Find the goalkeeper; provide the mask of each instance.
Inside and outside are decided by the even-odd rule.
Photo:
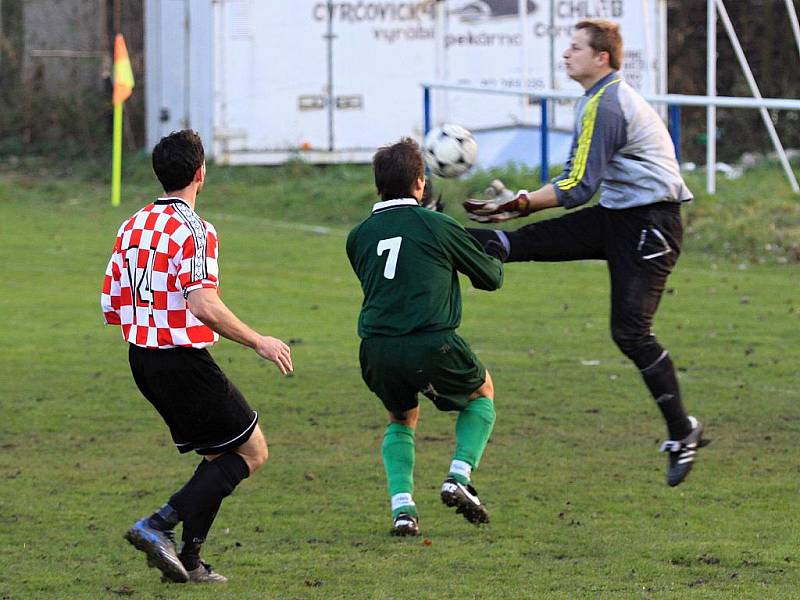
[[[441,490],[441,500],[474,524],[488,523],[488,513],[471,484],[471,471],[477,468],[495,423],[494,394],[491,376],[463,339],[455,333],[461,319],[461,302],[458,271],[466,275],[476,289],[497,290],[502,284],[504,251],[501,243],[488,244],[489,255],[453,218],[421,206],[425,185],[423,160],[417,143],[407,137],[396,144],[379,149],[373,159],[375,183],[381,200],[373,205],[372,214],[349,233],[346,246],[348,258],[361,283],[364,297],[358,323],[362,376],[369,389],[380,398],[388,412],[389,423],[383,437],[382,454],[392,509],[392,535],[419,535],[418,515],[413,496],[413,473],[415,458],[415,433],[419,413],[418,392],[428,397],[440,411],[457,411],[455,452]]]
[[[501,222],[552,207],[572,208],[588,202],[599,187],[601,191],[599,204],[508,232],[483,229],[468,229],[483,245],[502,243],[510,261],[560,261],[594,259],[607,261],[611,285],[611,336],[619,348],[636,365],[665,420],[670,438],[661,448],[668,453],[667,482],[671,487],[680,484],[691,470],[698,448],[703,446],[702,424],[685,412],[673,362],[650,328],[669,275],[679,256],[682,241],[681,204],[693,198],[681,176],[669,134],[657,113],[618,74],[623,53],[618,25],[604,20],[585,20],[578,23],[569,48],[563,54],[567,74],[586,90],[576,109],[576,124],[571,152],[564,171],[550,183],[533,192],[512,193],[496,180],[487,191],[488,201],[468,200],[464,204],[472,219],[483,222]]]

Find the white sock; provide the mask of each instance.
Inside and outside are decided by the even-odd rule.
[[[399,493],[391,496],[391,505],[392,511],[394,511],[401,507],[408,506],[415,506],[411,493]]]
[[[459,460],[452,460],[449,471],[450,474],[456,474],[465,477],[469,481],[471,478],[471,473],[472,467],[467,463],[463,461]]]

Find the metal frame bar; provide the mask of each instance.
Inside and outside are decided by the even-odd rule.
[[[785,0],[796,43],[798,47],[798,52],[800,52],[800,24],[798,20],[797,12],[792,0]]]
[[[715,7],[715,0],[707,0],[707,96],[716,98],[716,73],[717,51],[716,41],[717,33],[717,15]],[[716,104],[707,104],[707,132],[706,147],[707,193],[715,194],[716,180]]]
[[[191,43],[192,34],[190,0],[184,0],[184,18],[182,23],[184,30],[184,94],[183,111],[182,128],[189,128],[191,125],[191,99],[192,79],[191,75],[192,61],[192,50]],[[115,4],[115,7],[119,4]]]
[[[520,47],[520,79],[521,87],[527,87],[529,67],[528,59],[529,53],[529,37],[528,33],[529,25],[527,5],[528,0],[518,0],[518,10],[520,29],[521,42]],[[522,123],[526,123],[528,116],[528,97],[520,97],[520,119]]]
[[[711,106],[727,108],[742,108],[757,109],[762,107],[778,110],[800,110],[800,100],[796,99],[774,98],[760,98],[725,96],[706,96],[671,94],[642,95],[648,102],[656,104],[673,104],[683,106]],[[472,85],[464,85],[441,81],[430,81],[421,83],[422,88],[443,89],[454,91],[486,93],[498,95],[523,95],[538,99],[545,98],[549,100],[576,100],[584,95],[579,91],[570,92],[551,90],[522,90],[504,89]]]
[[[323,36],[326,43],[326,63],[327,83],[326,87],[327,97],[328,139],[328,149],[331,153],[335,147],[335,121],[334,71],[333,40],[337,37],[334,33],[333,23],[334,5],[332,0],[328,0],[326,8],[327,17],[326,32]]]
[[[659,0],[659,42],[658,63],[659,83],[658,87],[659,93],[668,94],[668,19],[667,0]]]
[[[541,146],[540,151],[541,160],[540,161],[540,180],[543,185],[549,181],[549,131],[548,108],[548,101],[545,97],[540,99],[541,121],[542,125],[540,128],[541,132],[540,137]]]
[[[761,99],[761,93],[753,75],[746,57],[728,14],[723,0],[716,0],[716,5],[723,23],[736,55],[754,98]],[[760,106],[759,110],[765,126],[769,134],[783,168],[792,188],[795,193],[800,193],[800,188],[780,139],[766,107]]]

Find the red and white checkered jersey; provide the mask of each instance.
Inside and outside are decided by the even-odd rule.
[[[218,237],[213,226],[199,217],[184,201],[178,198],[159,198],[156,202],[144,207],[123,223],[118,232],[113,252],[106,271],[101,296],[101,305],[106,323],[121,325],[123,337],[130,343],[147,348],[169,348],[177,346],[203,348],[216,342],[219,336],[191,313],[187,301],[188,293],[199,288],[218,288]]]

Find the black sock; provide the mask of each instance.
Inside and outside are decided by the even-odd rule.
[[[211,461],[203,460],[198,466],[194,474],[184,486],[170,498],[169,503],[177,512],[181,520],[185,521],[200,513],[208,511],[219,505],[224,498],[230,494],[241,481],[249,476],[249,467],[241,456],[233,452],[229,452]]]
[[[172,530],[180,520],[177,511],[168,503],[167,503],[149,517],[148,522],[149,526],[160,531],[165,531]]]
[[[691,432],[691,425],[683,406],[674,366],[668,354],[664,354],[656,363],[641,370],[642,377],[661,411],[668,428],[670,439],[675,440],[681,440]]]
[[[214,507],[206,511],[201,512],[191,516],[183,522],[182,541],[182,546],[179,555],[181,561],[187,571],[195,570],[199,565],[201,547],[205,540],[219,509],[221,502]]]

